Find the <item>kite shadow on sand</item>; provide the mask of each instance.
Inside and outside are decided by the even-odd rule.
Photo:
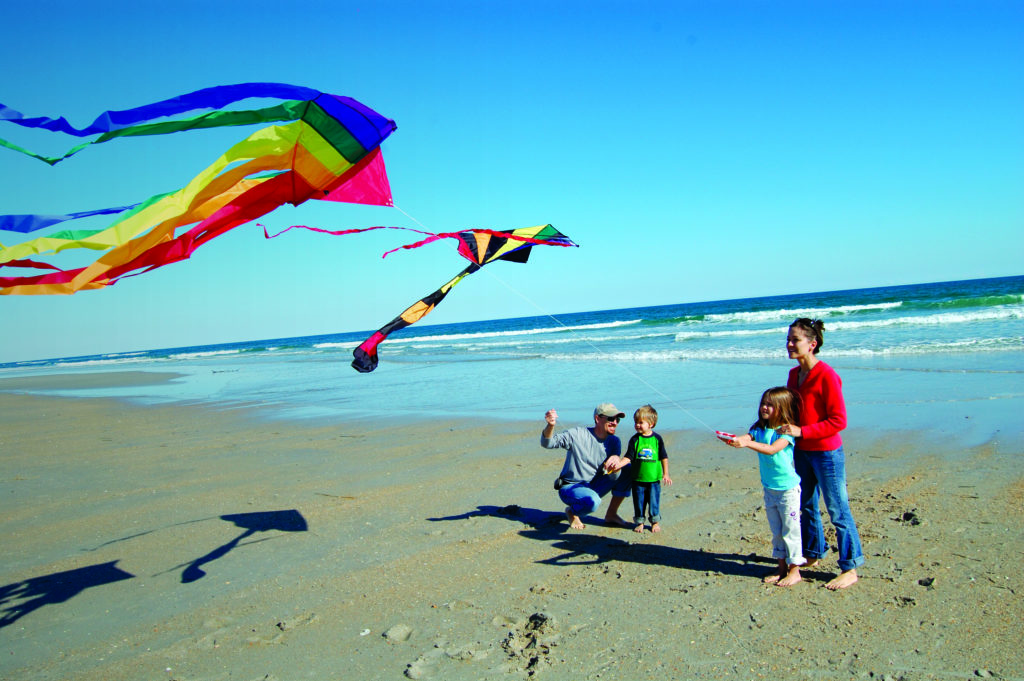
[[[115,566],[118,561],[102,563],[32,578],[0,587],[0,629],[9,626],[24,616],[46,605],[63,603],[87,589],[133,578],[135,576]]]
[[[207,575],[202,566],[221,558],[237,547],[268,540],[274,537],[258,539],[242,544],[243,540],[259,532],[304,532],[309,529],[306,520],[296,509],[288,510],[221,515],[219,519],[232,523],[244,531],[230,541],[185,565],[181,577],[181,583],[190,583],[196,581]],[[184,566],[180,564],[171,570]]]
[[[201,566],[220,558],[239,546],[261,542],[274,537],[258,539],[242,544],[243,540],[259,532],[277,531],[282,532],[303,532],[308,530],[306,520],[296,509],[223,515],[218,518],[231,523],[244,530],[238,537],[189,563],[182,563],[157,574],[164,574],[184,567],[181,579],[182,584],[194,582],[207,575]],[[109,541],[86,551],[95,551],[110,545],[142,537],[168,528],[164,527],[137,533]],[[208,517],[174,524],[167,527],[177,527],[209,521],[218,517]]]
[[[0,586],[0,629],[7,627],[25,616],[46,605],[64,603],[87,589],[134,578],[133,574],[119,568],[116,560],[32,578]],[[238,546],[259,542],[273,537],[255,540],[242,545],[243,540],[259,532],[300,532],[309,530],[306,521],[296,509],[289,510],[221,515],[220,519],[231,523],[244,530],[236,538],[189,563],[176,566],[172,570],[184,567],[181,578],[182,583],[194,582],[206,575],[201,567],[222,557]],[[150,532],[145,532],[106,543],[109,544],[141,536]]]

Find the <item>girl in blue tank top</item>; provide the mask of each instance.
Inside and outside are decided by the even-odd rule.
[[[734,447],[751,449],[758,453],[760,475],[764,491],[765,510],[773,537],[772,542],[773,556],[778,562],[778,568],[763,579],[765,583],[788,587],[801,581],[799,567],[807,562],[802,553],[800,525],[800,479],[795,469],[793,456],[794,437],[776,432],[781,426],[796,424],[799,397],[786,387],[774,387],[764,392],[759,405],[757,421],[749,428],[750,433],[723,440]]]

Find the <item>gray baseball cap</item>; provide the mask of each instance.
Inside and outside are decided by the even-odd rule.
[[[625,418],[625,413],[620,411],[611,403],[602,403],[595,408],[594,415],[597,416],[599,415],[608,418],[618,418],[620,419]]]

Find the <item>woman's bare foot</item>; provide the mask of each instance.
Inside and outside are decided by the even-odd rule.
[[[825,588],[835,591],[843,589],[853,585],[859,579],[855,570],[849,570],[840,573],[836,578],[825,584]]]
[[[645,527],[643,523],[639,523],[634,529],[635,532],[643,534]]]
[[[653,523],[651,529],[652,533],[657,533],[661,532],[661,528],[660,523]]]
[[[785,560],[780,560],[777,569],[763,578],[763,583],[768,584],[775,584],[781,579],[787,576],[788,572],[787,566]]]
[[[808,568],[815,566],[819,561],[819,558],[811,558],[807,560],[807,562],[801,567]]]
[[[800,574],[799,566],[795,565],[789,565],[786,569],[787,574],[776,582],[775,581],[776,586],[783,587],[788,587],[796,584],[802,581],[802,578]]]
[[[571,529],[578,529],[576,530],[585,529],[586,526],[579,517],[572,513],[571,508],[567,506],[565,509],[565,514],[569,522]]]

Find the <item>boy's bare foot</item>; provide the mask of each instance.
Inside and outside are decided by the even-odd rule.
[[[787,574],[776,582],[776,586],[783,587],[788,587],[796,584],[802,581],[802,576],[801,578],[799,567],[794,565],[787,567]]]
[[[851,586],[859,580],[855,570],[849,570],[847,571],[841,572],[839,576],[825,584],[825,588],[835,591],[843,589]]]
[[[631,527],[631,524],[626,521],[622,518],[616,513],[610,513],[605,515],[605,523],[609,525],[621,527]]]
[[[661,528],[660,523],[653,523],[651,529],[652,533],[657,533],[661,532]]]
[[[634,529],[635,532],[639,533],[643,533],[645,528],[644,524],[640,522]]]
[[[565,509],[565,514],[569,522],[571,529],[578,529],[576,530],[585,529],[586,526],[579,517],[572,513],[571,508],[567,506]]]
[[[780,560],[778,566],[775,571],[765,576],[763,579],[763,584],[775,584],[781,579],[787,576],[788,570],[785,561]]]

